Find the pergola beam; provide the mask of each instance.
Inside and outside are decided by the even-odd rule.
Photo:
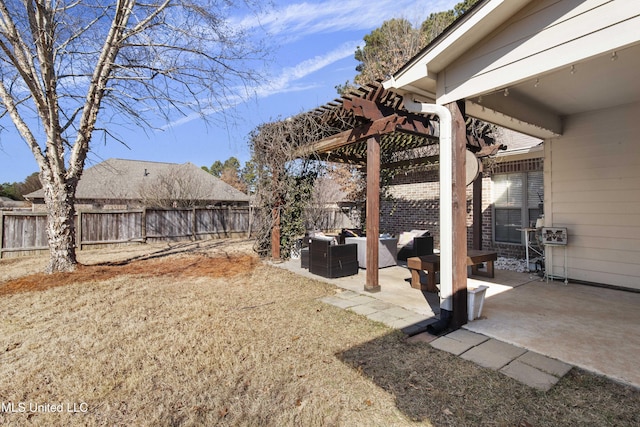
[[[415,134],[432,136],[432,129],[424,125],[423,120],[417,121],[410,118],[401,116],[397,114],[392,114],[364,124],[349,130],[341,132],[323,139],[311,144],[298,148],[295,153],[297,156],[306,157],[315,154],[329,153],[358,142],[367,140],[369,138],[392,133],[398,131],[402,131]]]

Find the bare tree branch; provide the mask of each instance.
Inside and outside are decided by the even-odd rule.
[[[132,124],[146,129],[159,127],[157,118],[170,121],[194,111],[206,118],[206,112],[222,108],[237,88],[259,80],[258,63],[264,59],[264,45],[229,24],[228,15],[234,6],[246,7],[257,3],[246,0],[152,0],[145,2],[126,0],[87,2],[76,0],[0,0],[0,118],[9,116],[31,150],[39,166],[49,221],[47,226],[51,254],[50,271],[74,269],[75,263],[73,207],[77,183],[82,174],[94,131],[101,130],[104,137],[121,142],[114,130],[116,124],[122,126],[124,117]]]

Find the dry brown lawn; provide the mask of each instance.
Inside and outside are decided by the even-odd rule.
[[[459,426],[555,426],[559,425],[628,426],[640,424],[640,391],[574,369],[549,392],[538,392],[500,374],[436,350],[423,343],[408,343],[402,334],[353,313],[323,304],[318,299],[336,292],[334,286],[300,277],[260,261],[251,252],[251,241],[210,241],[197,243],[179,243],[82,252],[78,272],[48,276],[39,273],[46,264],[46,258],[21,258],[0,260],[0,425],[75,425],[170,426],[174,425],[285,426],[410,426],[414,425]]]

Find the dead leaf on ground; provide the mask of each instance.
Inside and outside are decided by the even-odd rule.
[[[202,255],[192,255],[168,258],[135,261],[124,264],[102,265],[78,265],[75,272],[49,274],[39,273],[0,283],[0,296],[28,292],[41,291],[51,288],[70,284],[109,280],[114,277],[124,275],[150,276],[199,277],[209,277],[220,278],[231,277],[251,271],[258,265],[259,261],[257,257],[249,255],[218,257],[210,257]]]

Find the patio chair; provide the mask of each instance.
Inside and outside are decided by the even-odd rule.
[[[357,244],[348,244],[340,245],[332,244],[332,241],[312,238],[309,247],[309,271],[314,274],[329,278],[336,278],[358,274]]]
[[[404,261],[411,257],[430,255],[434,253],[434,241],[428,230],[412,230],[410,231],[401,233],[399,237],[397,259]]]
[[[338,243],[341,244],[345,244],[345,239],[348,237],[365,237],[365,232],[361,229],[355,229],[343,228],[339,234],[338,237]]]

